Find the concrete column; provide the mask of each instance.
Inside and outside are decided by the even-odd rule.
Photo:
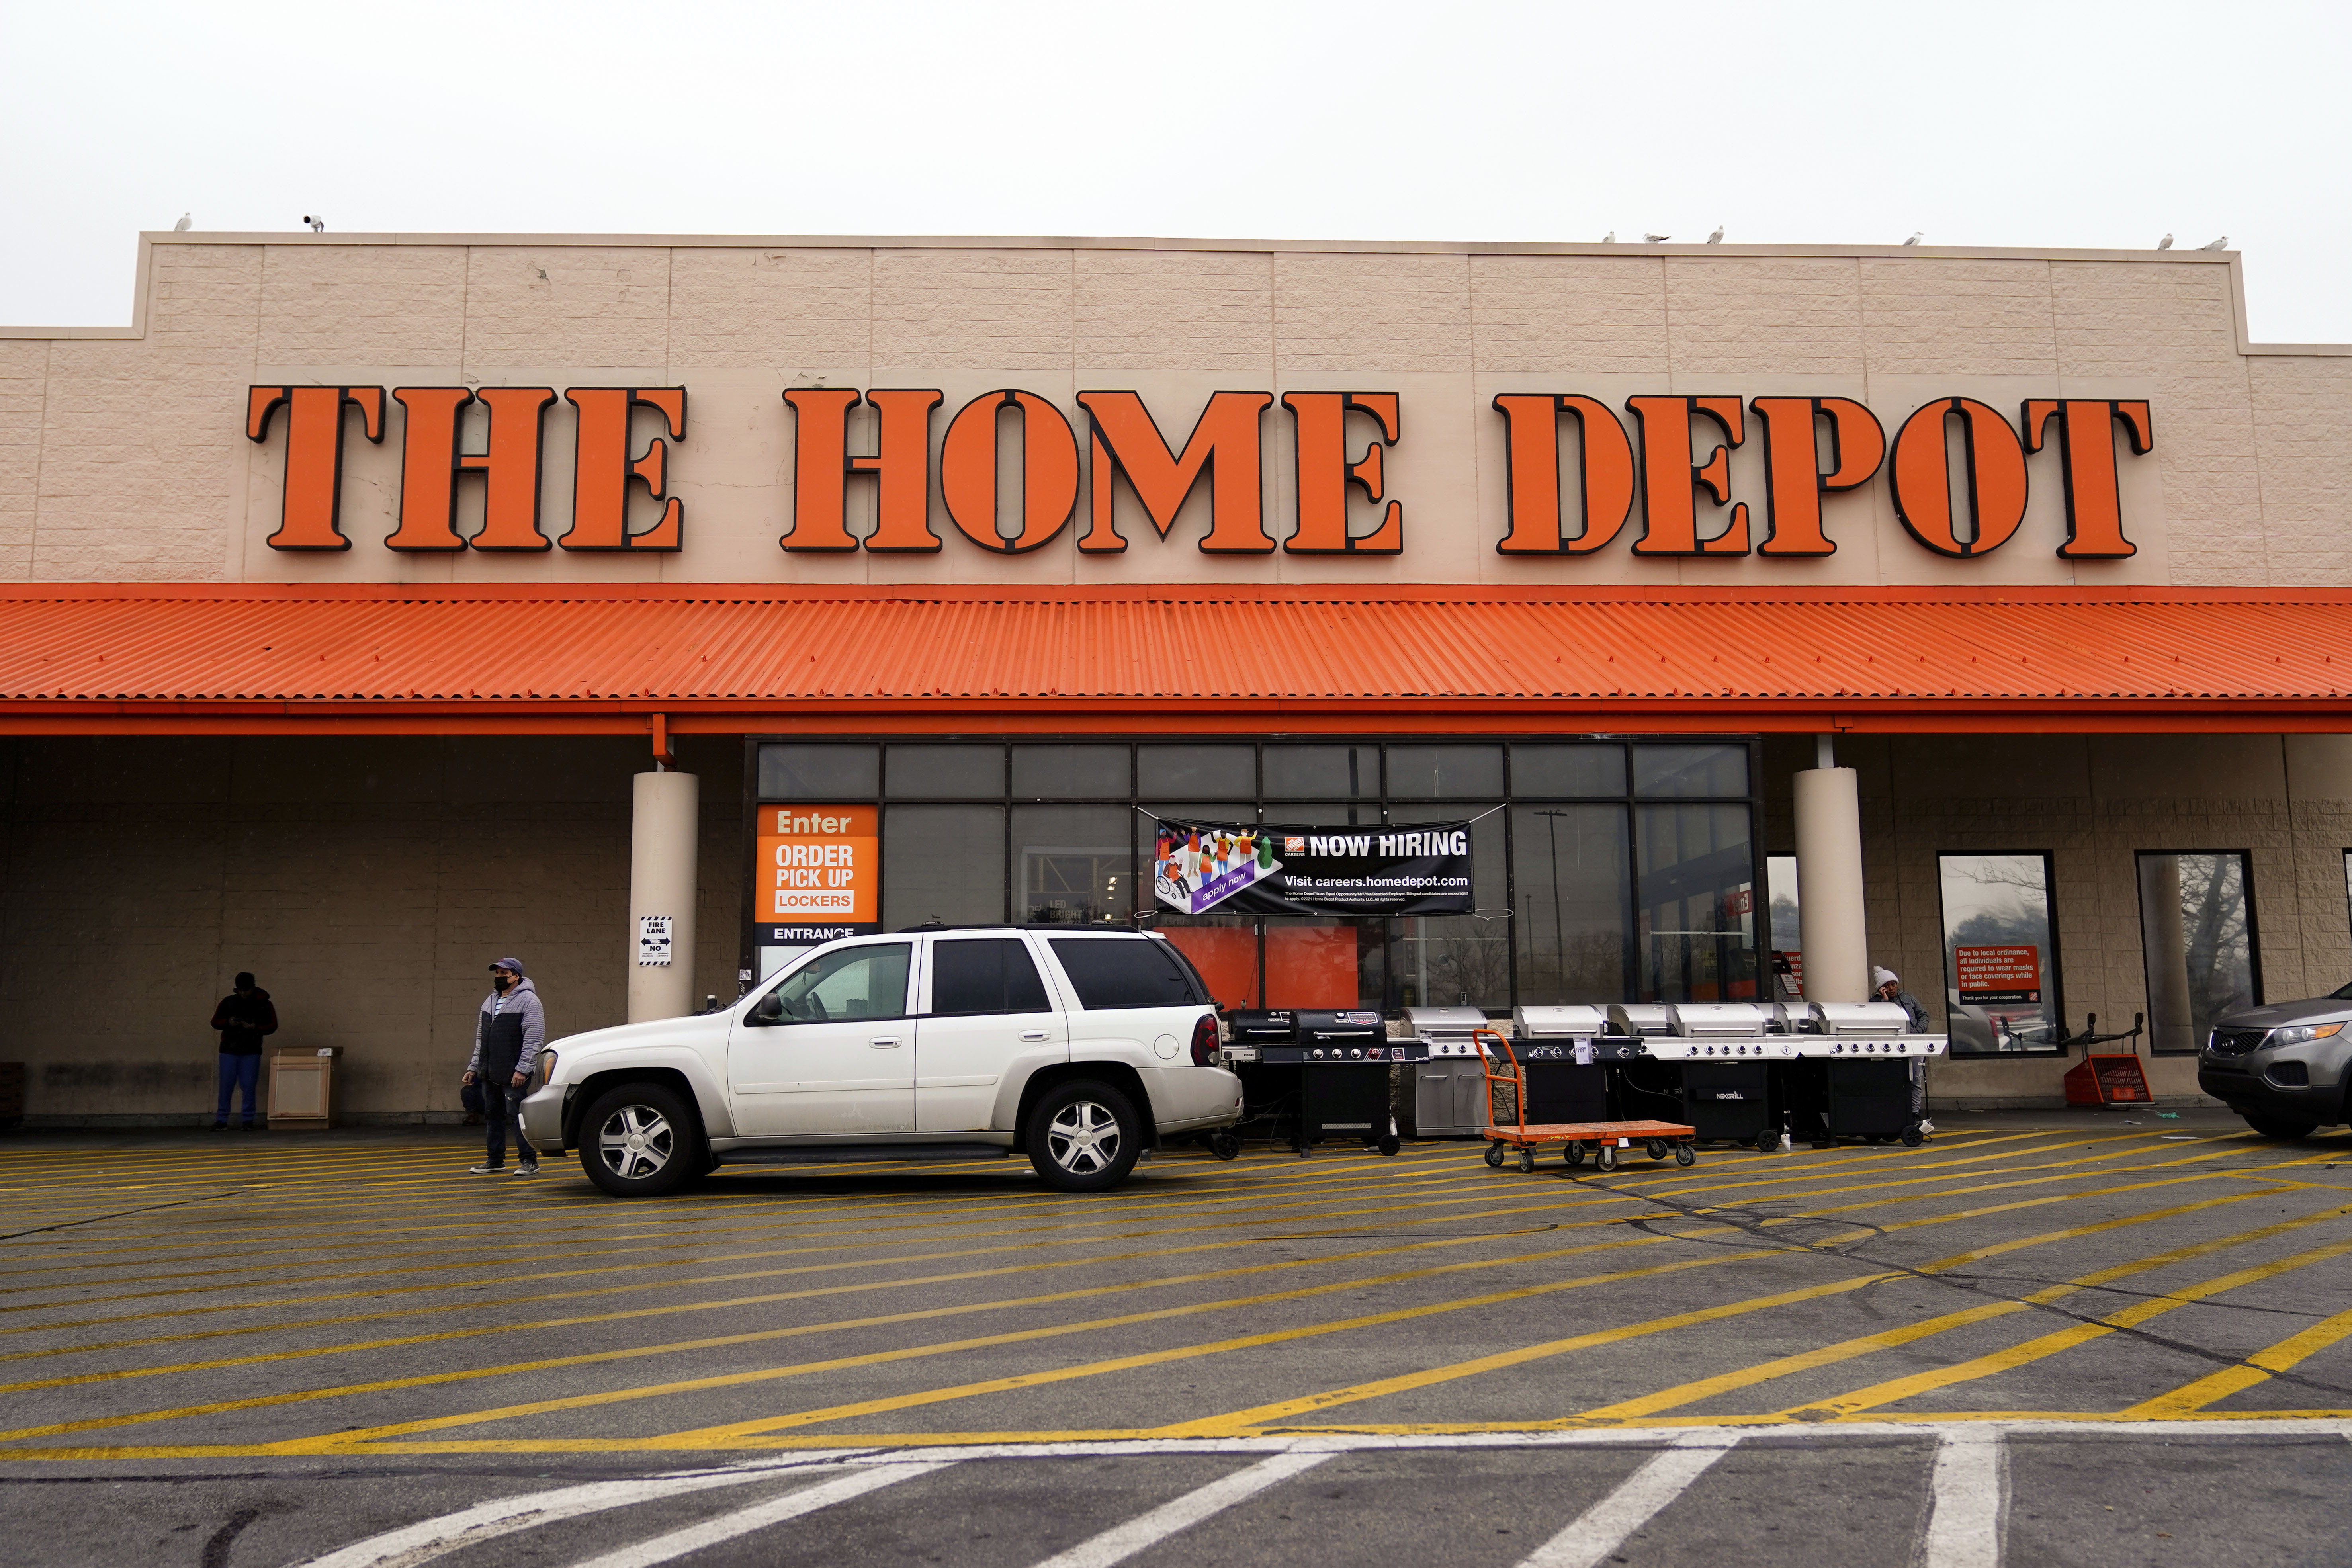
[[[694,995],[698,833],[698,780],[694,774],[654,771],[635,776],[627,958],[628,969],[627,1017],[631,1023],[694,1013],[700,1001]],[[668,917],[671,940],[666,963],[647,963],[643,942],[646,917]]]
[[[1870,1000],[1864,879],[1856,772],[1852,769],[1825,765],[1794,774],[1794,809],[1804,996],[1808,1002],[1848,1003]]]
[[[2179,858],[2172,854],[2140,858],[2142,916],[2148,986],[2149,1047],[2156,1051],[2187,1052],[2195,1049],[2188,968],[2189,954]]]

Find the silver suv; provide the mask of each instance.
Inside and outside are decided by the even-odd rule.
[[[2324,998],[2245,1008],[2218,1017],[2199,1058],[2199,1087],[2242,1115],[2254,1131],[2271,1139],[2306,1137],[2318,1126],[2347,1121],[2347,1095],[2352,1089],[2352,984]]]
[[[1240,1079],[1217,1065],[1218,1025],[1205,984],[1178,949],[1155,934],[1104,930],[935,927],[842,941],[815,948],[720,1012],[613,1027],[555,1041],[541,1061],[542,1084],[522,1102],[523,1130],[542,1149],[578,1149],[586,1174],[608,1194],[646,1196],[676,1190],[720,1164],[978,1158],[1024,1152],[1051,1187],[1094,1192],[1119,1184],[1149,1147],[1233,1125],[1242,1115]]]

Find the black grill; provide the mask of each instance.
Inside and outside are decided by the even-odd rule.
[[[2243,1056],[2259,1047],[2267,1037],[2269,1031],[2263,1029],[2217,1028],[2212,1031],[2209,1044],[2209,1053],[2217,1056]]]

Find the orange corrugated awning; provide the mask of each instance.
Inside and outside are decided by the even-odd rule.
[[[1859,588],[1126,587],[645,585],[106,585],[0,587],[0,732],[643,732],[659,712],[674,731],[2322,731],[2352,726],[2351,590]]]

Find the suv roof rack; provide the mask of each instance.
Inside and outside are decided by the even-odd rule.
[[[946,922],[935,921],[898,929],[894,934],[917,934],[926,932],[1003,930],[1030,931],[1072,934],[1119,934],[1147,935],[1153,934],[1125,924],[1108,922],[1076,924],[1065,922]]]

